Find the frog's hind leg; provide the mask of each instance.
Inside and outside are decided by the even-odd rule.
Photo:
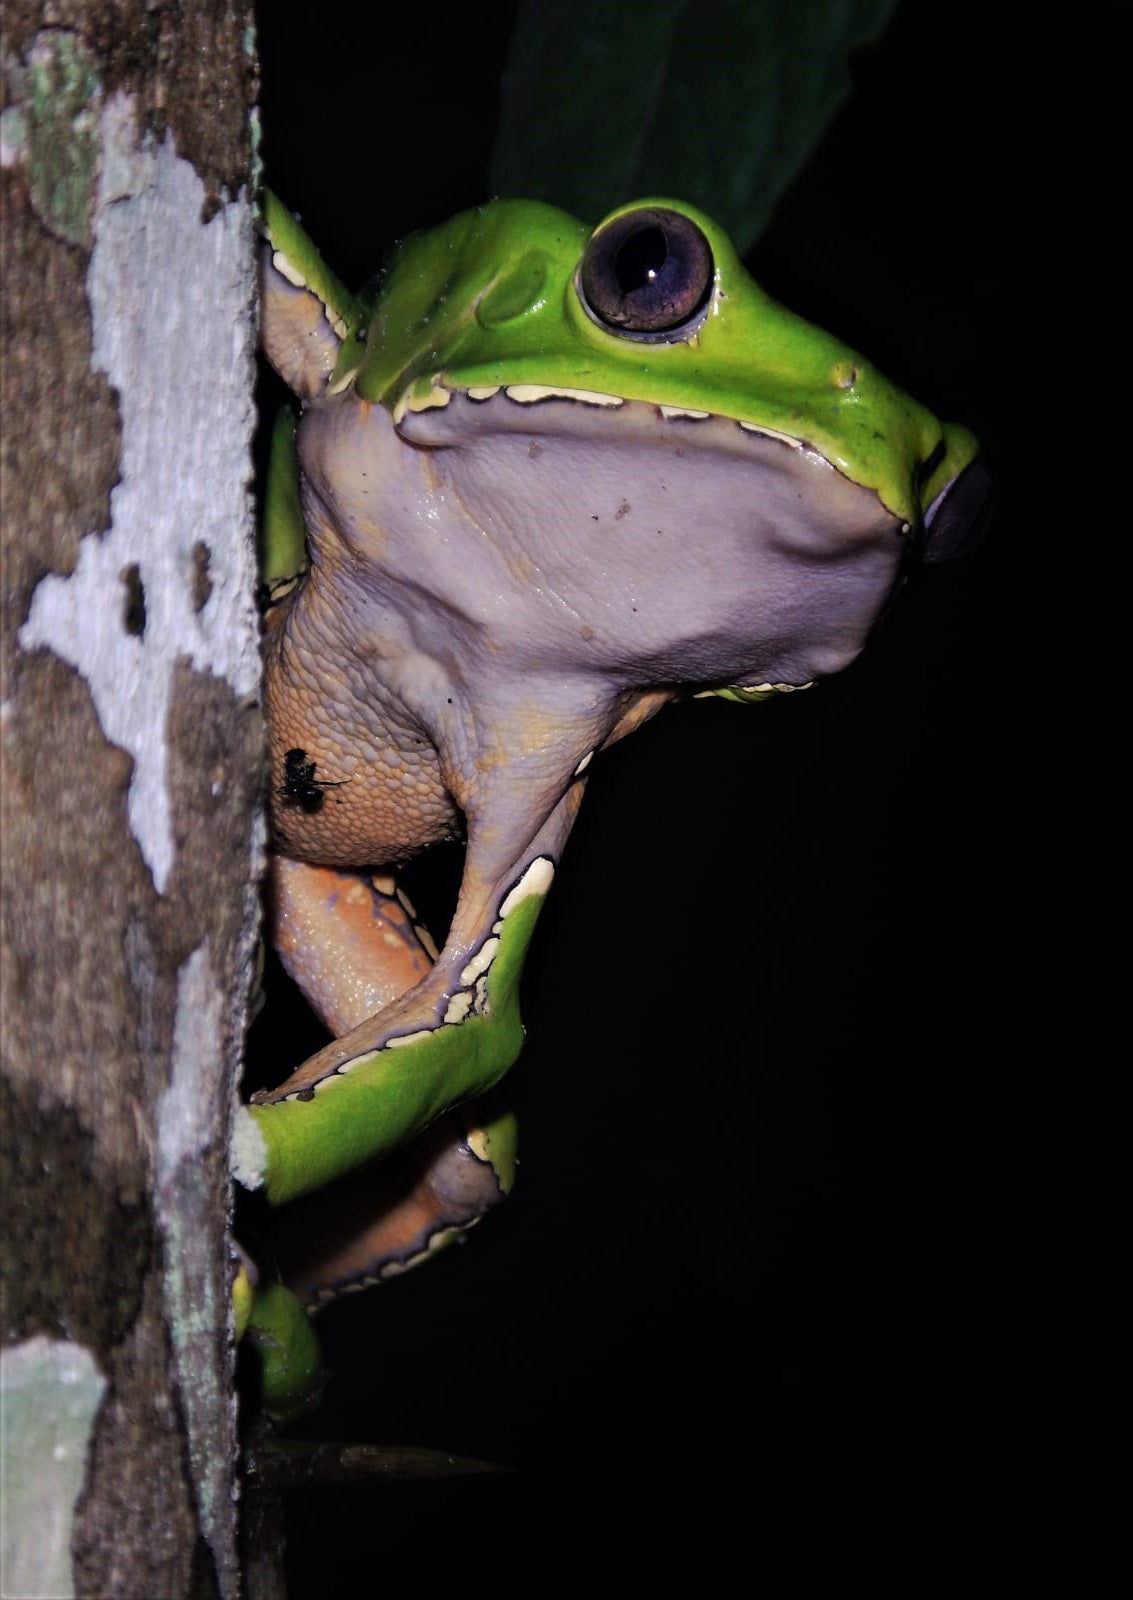
[[[313,1055],[276,1089],[257,1093],[234,1122],[233,1173],[247,1188],[262,1189],[270,1205],[282,1205],[389,1155],[454,1107],[495,1087],[518,1055],[524,1038],[518,1003],[519,978],[536,921],[582,795],[583,779],[567,776],[564,793],[558,769],[536,787],[527,775],[502,765],[490,772],[500,790],[495,805],[462,805],[468,822],[468,842],[459,896],[447,939],[435,964],[421,981]]]
[[[514,1120],[510,1113],[473,1102],[441,1118],[405,1149],[317,1195],[295,1203],[283,1214],[275,1256],[283,1279],[306,1303],[314,1304],[406,1269],[460,1234],[509,1192],[514,1173]],[[419,983],[430,972],[437,950],[392,875],[344,872],[277,858],[272,867],[269,901],[275,943],[284,966],[333,1035],[341,1035]]]
[[[429,933],[416,921],[412,905],[398,888],[394,874],[365,874],[315,866],[278,856],[273,861],[269,882],[269,910],[273,941],[284,967],[333,1036],[340,1036],[424,980],[438,954]]]

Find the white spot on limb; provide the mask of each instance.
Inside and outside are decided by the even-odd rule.
[[[698,420],[703,420],[711,416],[708,411],[688,409],[675,406],[660,405],[661,415],[667,419],[676,418],[682,418]]]
[[[159,892],[166,889],[175,856],[167,785],[166,738],[173,672],[179,659],[228,681],[239,696],[253,695],[259,684],[259,627],[253,599],[256,580],[248,483],[253,413],[251,323],[240,311],[252,304],[251,209],[244,197],[223,207],[206,225],[200,221],[206,193],[191,164],[176,155],[172,138],[138,147],[132,100],[115,94],[102,112],[102,168],[87,286],[92,318],[92,367],[102,371],[118,394],[122,433],[119,480],[110,496],[110,527],[85,536],[71,577],[49,575],[39,583],[19,639],[24,650],[45,646],[79,671],[88,683],[102,730],[135,761],[128,798],[129,823]],[[124,572],[136,569],[145,601],[144,633],[127,631]],[[210,598],[195,612],[193,579],[202,545],[209,553]]]
[[[474,997],[471,990],[462,990],[452,996],[446,1009],[443,1021],[447,1024],[456,1024],[464,1020],[472,1006]]]
[[[425,1029],[405,1035],[394,1037],[386,1041],[384,1048],[392,1049],[410,1045],[430,1037],[435,1030]],[[344,1066],[341,1070],[347,1070]]]
[[[335,395],[344,391],[349,386],[361,365],[361,359],[345,369],[339,376],[327,383],[327,395]],[[341,324],[344,330],[338,337],[345,339],[345,324]],[[339,325],[335,324],[336,332]]]
[[[545,895],[549,890],[554,874],[554,866],[550,858],[541,856],[531,862],[519,880],[506,896],[499,909],[499,915],[502,922],[519,903],[533,895]]]
[[[500,941],[498,937],[494,936],[488,938],[473,958],[466,964],[461,973],[460,978],[462,985],[471,985],[482,975],[487,972],[499,948]]]
[[[288,282],[297,288],[303,289],[307,287],[307,281],[301,272],[281,250],[274,250],[272,257],[272,264],[275,270]]]

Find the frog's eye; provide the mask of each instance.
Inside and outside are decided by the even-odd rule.
[[[706,236],[690,218],[669,209],[644,208],[621,214],[595,230],[588,243],[578,271],[577,288],[582,305],[593,321],[602,327],[638,340],[674,342],[689,337],[706,316],[714,280],[714,261]]]

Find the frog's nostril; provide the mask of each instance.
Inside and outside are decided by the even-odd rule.
[[[922,559],[935,562],[952,559],[969,552],[983,536],[990,520],[993,498],[991,478],[983,461],[976,459],[945,487],[929,509],[925,518],[926,539]]]

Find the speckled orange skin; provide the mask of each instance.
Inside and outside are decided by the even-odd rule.
[[[364,653],[346,654],[355,626],[342,613],[347,601],[343,591],[324,581],[305,582],[269,616],[265,650],[265,694],[271,741],[271,818],[274,838],[288,855],[307,862],[354,867],[402,862],[426,846],[458,835],[459,815],[441,780],[438,754],[373,674],[367,672]],[[331,785],[317,810],[308,811],[284,794],[285,753],[299,747],[316,763],[316,780]]]
[[[424,980],[429,974],[436,951],[427,933],[416,925],[404,901],[398,897],[393,879],[311,865],[276,853],[269,878],[269,911],[275,947],[284,965],[332,1034],[342,1035]]]

